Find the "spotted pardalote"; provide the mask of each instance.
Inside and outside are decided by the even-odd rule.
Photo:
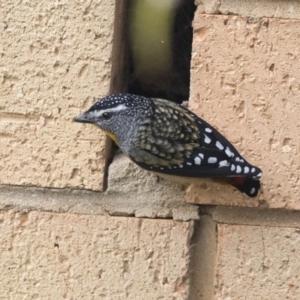
[[[232,185],[249,197],[256,197],[260,188],[260,179],[262,175],[261,169],[248,163],[228,140],[209,124],[187,109],[179,105],[167,100],[152,98],[129,94],[114,94],[99,100],[84,113],[75,118],[75,122],[90,123],[94,124],[106,132],[118,145],[123,152],[133,161],[141,167],[164,177],[184,183],[197,183],[200,178],[211,178],[217,181],[224,181]]]

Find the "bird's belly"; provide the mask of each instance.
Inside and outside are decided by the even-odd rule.
[[[150,172],[158,176],[171,181],[179,183],[184,185],[195,184],[202,184],[205,182],[211,182],[214,180],[211,178],[206,178],[188,177],[183,177],[174,175],[166,174],[155,172]]]

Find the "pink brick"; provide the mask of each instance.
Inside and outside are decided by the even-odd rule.
[[[105,95],[109,92],[112,63],[112,47],[115,1],[101,1],[97,3],[69,2],[27,1],[21,5],[9,0],[1,8],[0,38],[1,42],[0,49],[1,62],[0,67],[0,180],[1,184],[63,188],[68,187],[101,190],[105,159],[105,135],[95,128],[72,122],[73,118],[88,108],[97,98]]]
[[[252,21],[236,16],[208,15],[196,13],[194,23],[194,37],[192,59],[190,108],[223,133],[250,162],[262,168],[264,175],[262,181],[262,193],[256,200],[248,199],[241,194],[228,187],[206,184],[204,189],[200,187],[190,187],[187,196],[187,201],[194,203],[253,206],[261,205],[277,208],[300,209],[299,195],[300,139],[299,131],[300,125],[299,113],[300,109],[299,95],[300,89],[300,63],[299,59],[300,39],[300,20],[271,19],[265,18],[258,21]]]
[[[188,277],[189,251],[190,240],[193,230],[193,222],[175,222],[171,220],[161,220],[67,214],[60,214],[37,212],[24,213],[2,212],[0,216],[0,228],[2,234],[0,252],[1,257],[0,264],[1,269],[0,280],[1,298],[6,299],[135,299],[187,299],[189,287]]]
[[[218,224],[218,239],[217,260],[215,284],[215,299],[229,300],[242,299],[248,300],[269,299],[288,299],[295,300],[299,299],[300,287],[300,275],[299,271],[300,267],[300,233],[298,228],[282,228],[278,227],[256,226],[226,225]]]

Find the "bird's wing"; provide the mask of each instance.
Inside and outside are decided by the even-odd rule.
[[[243,176],[254,179],[259,179],[262,174],[260,169],[251,165],[242,157],[231,143],[213,127],[203,120],[185,108],[171,102],[159,99],[154,99],[160,103],[156,107],[153,123],[156,126],[146,127],[148,131],[142,137],[140,136],[132,145],[129,155],[131,159],[141,167],[148,170],[177,176],[198,177],[210,177]]]

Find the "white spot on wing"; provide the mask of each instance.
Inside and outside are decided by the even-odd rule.
[[[191,166],[193,164],[190,162],[186,162],[187,165]]]
[[[253,195],[256,191],[255,187],[254,189],[253,187],[250,191],[250,194]]]
[[[250,170],[248,166],[245,166],[244,168],[244,172],[245,174],[249,173],[249,169]]]
[[[205,131],[209,133],[213,132],[212,131],[210,128],[205,128]]]
[[[198,155],[202,160],[204,158],[204,154],[203,153],[199,153]]]
[[[224,148],[224,147],[218,140],[216,143],[216,147],[221,150],[225,149]]]
[[[196,165],[200,165],[201,163],[201,159],[199,157],[195,157],[194,161]]]
[[[235,160],[236,161],[240,162],[244,162],[245,161],[241,158],[240,157],[236,157]]]
[[[235,169],[235,165],[232,164],[231,167],[231,171],[234,171]]]
[[[242,169],[241,166],[238,165],[236,168],[236,173],[241,173]]]
[[[208,159],[208,163],[216,163],[217,162],[217,158],[215,157],[209,157]]]
[[[208,136],[204,134],[205,137],[204,140],[205,143],[208,144],[212,141],[211,140]]]
[[[257,170],[253,167],[252,166],[251,173],[253,173]]]
[[[226,156],[233,157],[234,155],[234,153],[227,147],[226,146],[225,153],[228,155]]]
[[[219,167],[225,167],[229,165],[228,161],[226,160],[221,161],[219,163]]]

